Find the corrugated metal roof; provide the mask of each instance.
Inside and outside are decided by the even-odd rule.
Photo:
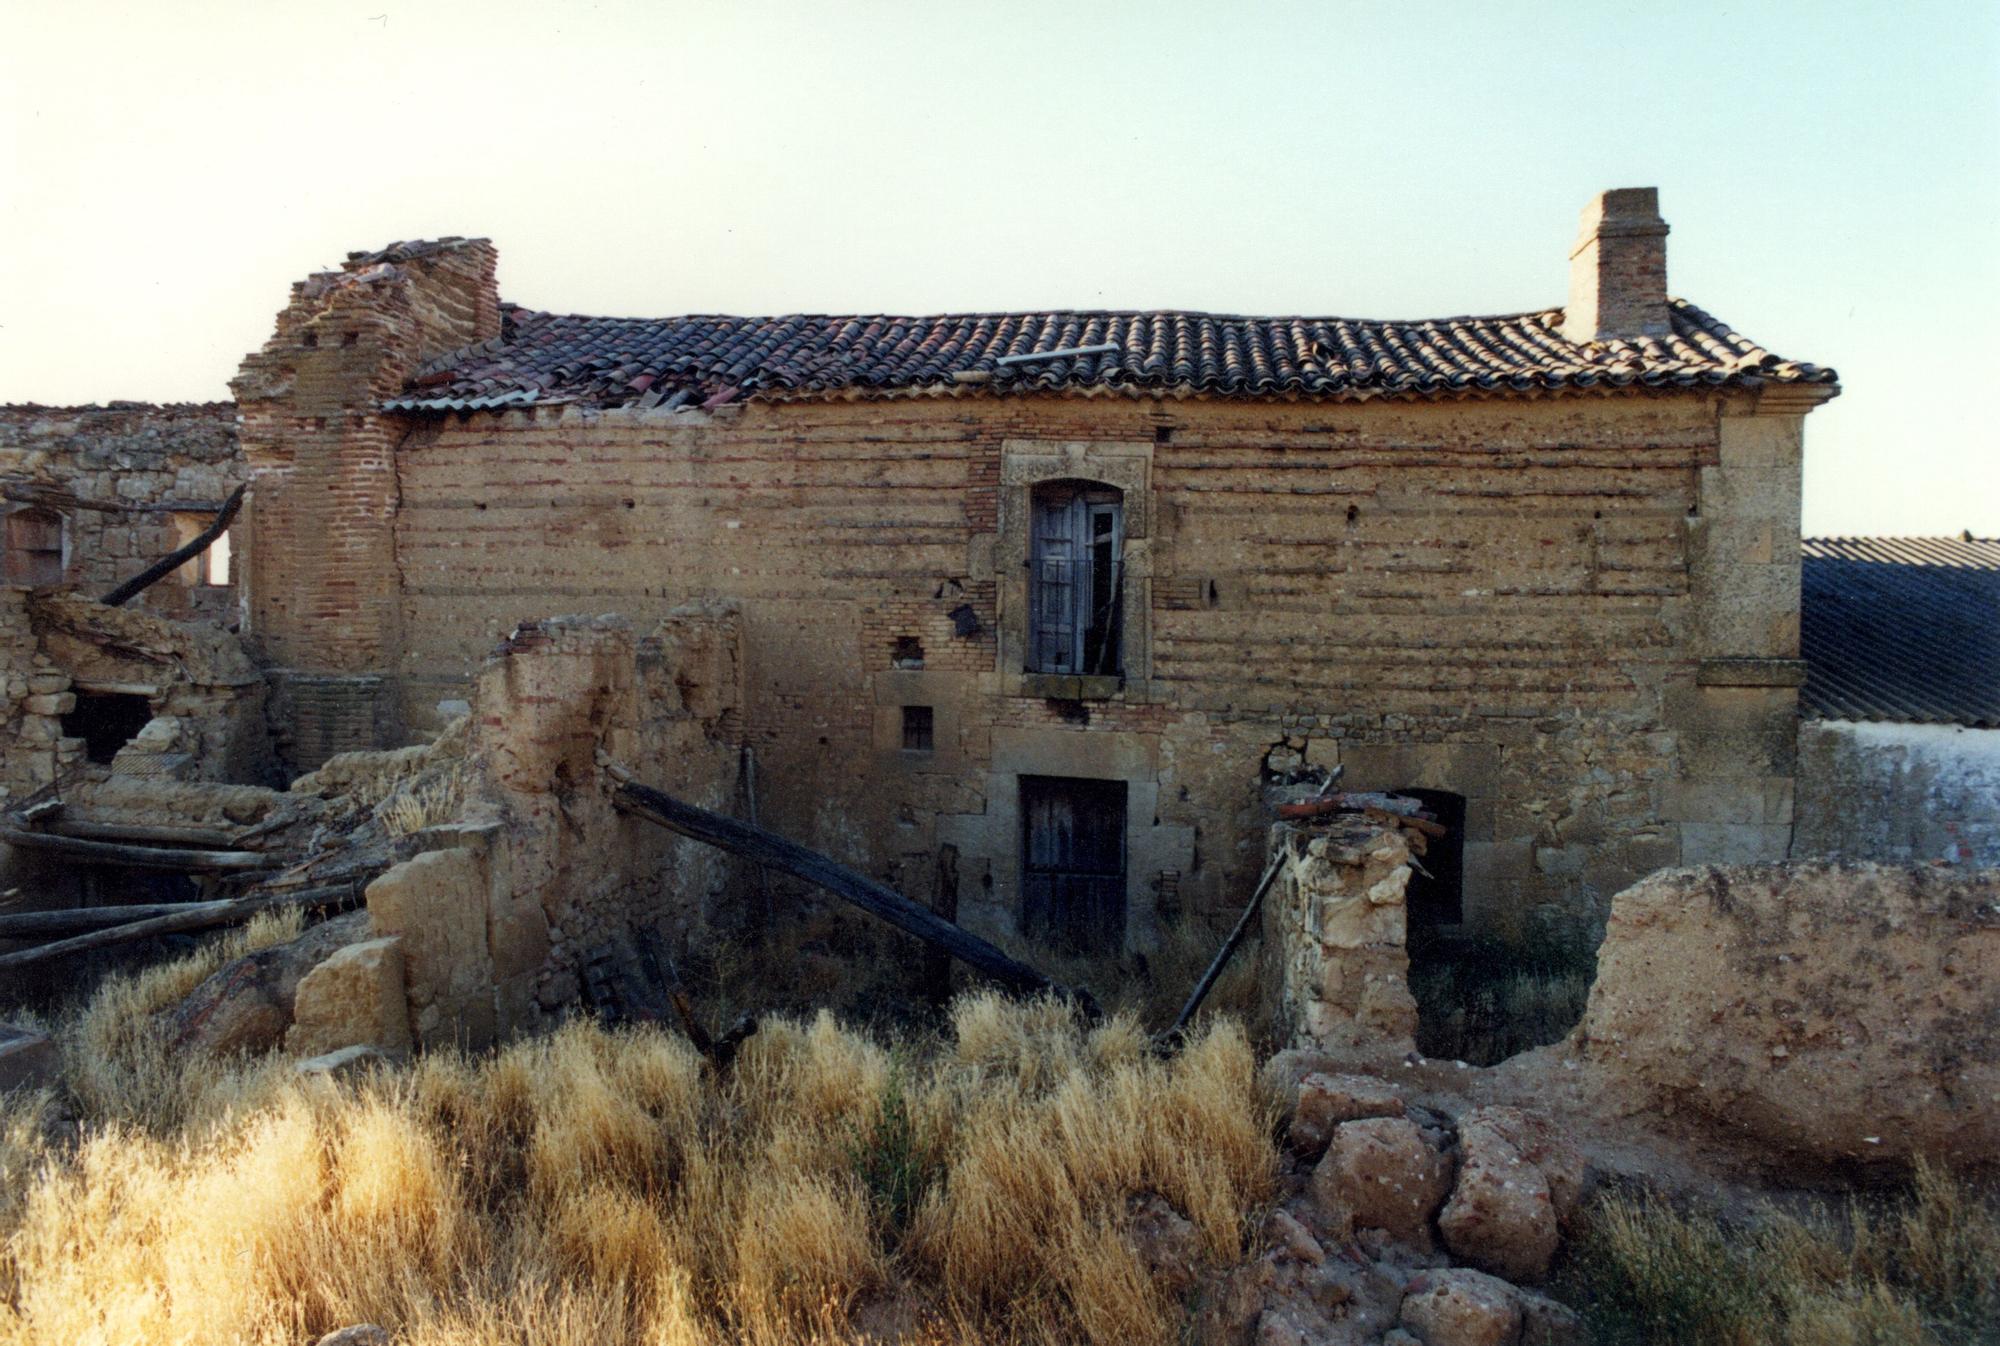
[[[1802,713],[1820,718],[2000,726],[2000,540],[1963,538],[1822,538],[1803,542],[1802,649],[1809,673],[1800,697]]]

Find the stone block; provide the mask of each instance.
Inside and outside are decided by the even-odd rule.
[[[1382,945],[1402,946],[1406,935],[1405,908],[1399,903],[1391,904],[1373,901],[1368,895],[1347,895],[1333,894],[1322,897],[1317,904],[1316,935],[1321,942],[1333,949],[1350,950]]]
[[[62,693],[31,695],[22,701],[22,709],[29,714],[47,716],[58,716],[67,714],[75,709],[77,699],[73,693]]]
[[[483,1045],[492,1036],[494,971],[488,945],[488,887],[483,860],[472,850],[457,848],[423,853],[390,869],[368,885],[367,907],[374,928],[385,935],[402,935],[406,988],[416,1040],[425,1047],[449,1043]]]
[[[300,981],[294,1004],[293,1022],[285,1037],[286,1049],[300,1056],[315,1056],[348,1046],[372,1046],[391,1056],[405,1055],[412,1046],[410,1019],[406,998],[401,937],[392,936],[344,946],[313,969]]]

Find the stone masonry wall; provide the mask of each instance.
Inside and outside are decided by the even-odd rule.
[[[1275,1021],[1291,1045],[1326,1051],[1348,1059],[1390,1062],[1413,1050],[1418,1010],[1409,990],[1405,893],[1411,875],[1409,849],[1401,834],[1347,817],[1316,825],[1277,824],[1271,831],[1273,860],[1282,866],[1262,911],[1267,974],[1263,981],[1276,1006]]]
[[[179,547],[197,520],[204,525],[248,472],[238,447],[235,406],[227,402],[167,405],[115,402],[105,407],[0,406],[0,480],[50,492],[50,505],[62,517],[66,582],[96,597]],[[201,573],[176,574],[158,582],[133,602],[163,615],[235,621],[245,530],[239,526],[231,531],[234,564],[229,584],[209,585]],[[0,503],[6,512],[30,507],[30,502],[17,498]]]

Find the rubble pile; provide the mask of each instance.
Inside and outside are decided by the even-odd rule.
[[[1590,1179],[1586,1158],[1543,1114],[1512,1107],[1476,1107],[1451,1117],[1409,1101],[1384,1078],[1347,1073],[1340,1058],[1305,1048],[1281,1052],[1265,1066],[1265,1083],[1281,1100],[1286,1150],[1280,1200],[1264,1222],[1255,1258],[1219,1274],[1200,1321],[1201,1340],[1223,1346],[1383,1343],[1387,1346],[1561,1346],[1586,1340],[1578,1314],[1532,1286],[1545,1281]],[[1158,1217],[1133,1231],[1144,1257],[1157,1264]]]

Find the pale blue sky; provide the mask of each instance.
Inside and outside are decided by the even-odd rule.
[[[1779,353],[1838,366],[1847,392],[1808,420],[1806,528],[1815,533],[2000,533],[1996,307],[2000,291],[2000,3],[1977,4],[915,4],[103,3],[78,0],[12,10],[0,67],[0,400],[218,399],[242,354],[263,342],[289,283],[357,248],[437,233],[488,234],[500,245],[504,296],[533,306],[601,313],[880,311],[1107,306],[1418,317],[1559,305],[1578,209],[1599,188],[1657,184],[1669,223],[1670,285]]]

